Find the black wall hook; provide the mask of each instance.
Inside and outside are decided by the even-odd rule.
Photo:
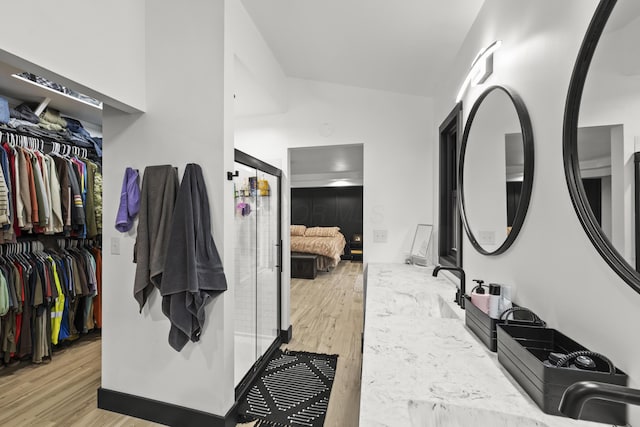
[[[230,172],[228,170],[227,174],[227,178],[229,181],[233,180],[234,177],[238,177],[239,176],[239,172],[238,171]]]

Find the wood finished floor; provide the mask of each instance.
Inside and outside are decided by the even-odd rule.
[[[342,261],[332,273],[320,273],[315,280],[291,279],[291,318],[293,326],[293,340],[282,348],[339,355],[336,376],[331,394],[325,427],[358,427],[360,390],[361,354],[361,336],[363,316],[362,299],[362,264]],[[31,426],[48,427],[136,427],[160,426],[154,423],[98,409],[95,390],[100,386],[101,357],[100,338],[95,335],[89,336],[69,347],[56,352],[51,362],[41,365],[25,364],[17,368],[5,368],[0,371],[0,426],[13,427]]]
[[[363,263],[343,261],[330,273],[320,272],[315,280],[291,279],[291,320],[293,327],[293,340],[280,348],[294,350],[339,355],[336,375],[330,397],[328,410],[324,427],[357,427],[359,423],[360,379],[362,358],[361,347],[361,334],[363,327]],[[244,427],[253,424],[238,424]]]
[[[48,427],[101,427],[105,426],[118,427],[128,427],[157,426],[158,424],[97,409],[97,389],[100,385],[101,367],[101,344],[99,335],[90,335],[68,347],[54,353],[53,358],[49,363],[39,365],[29,364],[15,368],[5,368],[0,371],[0,425],[15,427],[29,426]]]

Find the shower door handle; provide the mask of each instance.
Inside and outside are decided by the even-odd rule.
[[[277,263],[275,267],[277,268],[280,273],[282,273],[282,240],[280,240],[279,243],[275,244],[275,245],[277,248]]]

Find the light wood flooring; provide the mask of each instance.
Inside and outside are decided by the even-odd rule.
[[[92,427],[157,426],[157,424],[98,409],[97,404],[97,389],[100,385],[101,367],[101,344],[99,335],[90,335],[68,347],[54,353],[52,360],[45,364],[38,365],[26,363],[22,366],[0,370],[0,426],[77,427]]]
[[[336,376],[331,394],[325,427],[358,427],[360,390],[361,354],[361,336],[363,316],[362,299],[362,264],[343,261],[330,273],[321,272],[315,280],[291,279],[291,317],[293,328],[293,340],[282,348],[339,355]],[[48,427],[137,427],[160,426],[154,423],[102,410],[97,408],[96,391],[100,385],[101,353],[99,336],[93,335],[55,353],[52,362],[40,365],[26,364],[17,368],[5,368],[0,371],[0,426],[15,427],[29,426]]]
[[[358,427],[359,413],[361,365],[362,361],[361,344],[361,335],[363,328],[363,300],[362,263],[343,261],[331,273],[320,273],[315,280],[292,279],[291,288],[291,319],[293,327],[293,340],[282,348],[339,355],[336,375],[330,397],[328,410],[324,427]]]
[[[357,427],[359,423],[360,379],[362,358],[361,347],[361,334],[363,327],[363,263],[343,261],[331,273],[320,272],[315,280],[299,279],[291,279],[291,320],[293,327],[293,340],[280,348],[294,350],[339,355],[336,375],[330,397],[328,410],[324,427]],[[238,424],[243,427],[253,424]]]

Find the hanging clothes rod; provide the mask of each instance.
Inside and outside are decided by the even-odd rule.
[[[44,152],[46,144],[51,146],[51,153],[69,156],[74,155],[74,156],[87,158],[89,154],[89,149],[82,147],[78,147],[73,145],[51,140],[29,136],[4,128],[0,128],[0,135],[11,145],[18,145],[25,148],[36,150]],[[96,154],[93,148],[90,153]]]

